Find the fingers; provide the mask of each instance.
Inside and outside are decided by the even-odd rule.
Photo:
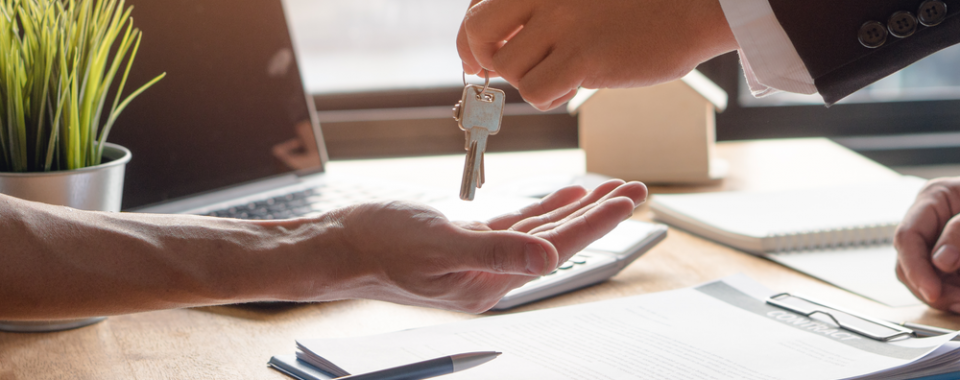
[[[560,104],[558,100],[577,90],[584,81],[588,69],[583,66],[581,59],[574,55],[569,55],[555,50],[541,62],[531,69],[515,84],[524,99],[530,104],[541,111],[545,111]]]
[[[523,98],[537,109],[544,111],[558,107],[573,97],[577,89],[584,80],[586,69],[575,59],[576,55],[554,53],[554,31],[549,26],[537,27],[536,20],[530,21],[536,8],[533,0],[486,0],[470,8],[461,26],[457,41],[458,50],[466,73],[477,74],[484,68],[495,72],[519,89]],[[541,18],[550,24],[556,20]]]
[[[521,232],[528,232],[533,229],[542,225],[563,219],[578,210],[603,198],[625,182],[621,180],[611,180],[602,184],[589,193],[553,210],[543,210],[547,212],[534,214],[517,222],[509,227],[510,230]]]
[[[932,260],[935,267],[941,271],[948,273],[956,272],[960,267],[960,252],[953,244],[946,244],[939,246],[933,255]]]
[[[594,241],[604,236],[631,215],[635,207],[634,201],[625,197],[617,197],[602,202],[583,214],[553,229],[535,234],[535,236],[541,237],[552,243],[556,248],[559,258],[559,262],[565,261]]]
[[[952,210],[951,205],[960,203],[951,190],[960,186],[947,180],[937,180],[930,183],[921,192],[913,206],[908,211],[897,230],[894,239],[894,245],[898,252],[898,263],[902,272],[902,281],[923,300],[930,304],[937,303],[942,293],[942,283],[934,265],[942,265],[949,270],[951,258],[949,250],[940,252],[941,256],[935,262],[932,257],[941,233],[957,210]]]
[[[909,281],[917,285],[921,297],[932,307],[943,310],[948,310],[955,313],[960,313],[960,288],[953,283],[957,281],[957,271],[960,267],[960,252],[957,248],[960,244],[960,216],[954,216],[945,225],[933,249],[932,257],[929,256],[929,250],[923,251],[918,251],[926,254],[901,255],[909,266],[910,271],[905,274]],[[910,241],[909,235],[905,240]],[[904,268],[909,267],[905,263]]]
[[[451,221],[452,224],[464,229],[472,231],[490,231],[492,230],[489,225],[478,221]]]
[[[903,273],[903,283],[920,295],[921,299],[928,303],[934,302],[940,297],[941,286],[938,276],[933,267],[930,260],[930,246],[923,237],[914,229],[902,224],[896,234],[895,243],[898,253],[898,264]]]
[[[545,110],[551,110],[560,106],[566,103],[576,96],[578,89],[575,89],[570,91],[567,95],[564,96],[559,99],[553,101]]]
[[[558,266],[559,260],[556,249],[547,241],[527,234],[505,231],[481,232],[463,231],[462,237],[448,244],[449,251],[462,253],[456,258],[457,262],[450,268],[455,271],[476,271],[500,274],[510,274],[530,276],[540,276],[549,273]]]
[[[459,31],[456,44],[457,44],[458,53],[461,59],[464,73],[471,75],[478,74],[482,68],[475,58],[469,45],[463,24],[462,23]]]
[[[577,201],[585,196],[587,192],[582,186],[576,185],[563,188],[545,197],[539,202],[527,206],[516,212],[499,216],[487,222],[487,225],[494,230],[505,230],[522,220],[540,215],[546,214]]]
[[[960,282],[960,277],[953,274],[942,276],[941,278],[946,280],[942,282],[941,294],[934,302],[927,302],[931,307],[942,310],[960,314],[960,286],[956,283]],[[908,283],[902,266],[898,264],[896,268],[896,273],[899,280],[905,284]],[[908,288],[914,295],[920,299],[925,299],[924,295],[919,293],[917,288],[909,287]]]
[[[537,28],[532,25],[522,29],[497,51],[492,58],[493,66],[500,75],[509,82],[515,84],[534,67],[549,55],[553,46],[552,39],[547,28]]]
[[[947,311],[951,311],[955,313],[960,313],[960,288],[951,284],[944,284],[942,291],[942,296],[939,296],[935,302],[927,302],[931,307]],[[903,270],[903,266],[898,263],[896,266],[896,273],[899,280],[906,285],[911,292],[919,299],[923,300],[926,298],[923,294],[919,293],[919,288],[910,286]]]
[[[929,304],[930,306],[940,310],[948,311],[955,313],[960,314],[960,286],[948,283],[944,283],[940,297],[934,302]]]
[[[960,269],[960,250],[956,247],[960,246],[960,216],[955,216],[946,223],[933,249],[932,263],[941,271],[947,273],[953,273]]]
[[[637,182],[631,182],[622,185],[613,190],[598,201],[584,205],[568,215],[559,220],[549,223],[544,224],[533,229],[528,233],[536,234],[554,228],[582,215],[587,212],[592,208],[605,201],[617,197],[624,197],[630,199],[636,205],[641,203],[645,200],[647,193],[647,189],[644,184]]]
[[[478,3],[469,9],[463,22],[463,28],[466,42],[466,46],[480,65],[490,70],[494,69],[493,55],[500,49],[504,42],[517,32],[532,16],[534,9],[534,0],[487,0]]]
[[[461,24],[457,38],[457,46],[459,55],[463,63],[463,68],[465,73],[471,75],[478,74],[482,68],[476,60],[469,46],[465,26],[465,20],[461,22]],[[468,11],[476,4],[483,0],[471,0]]]

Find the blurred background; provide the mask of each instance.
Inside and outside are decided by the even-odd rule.
[[[460,61],[455,46],[456,33],[469,2],[465,0],[284,0],[303,72],[305,86],[314,95],[332,159],[405,156],[460,153],[457,142],[462,140],[462,133],[450,117],[450,107],[459,100],[462,85]],[[960,69],[960,46],[952,46],[858,92],[834,107],[825,108],[820,97],[784,93],[757,99],[748,90],[735,52],[702,64],[699,69],[728,92],[732,105],[717,118],[717,140],[824,136],[902,172],[921,176],[960,175]],[[511,105],[506,109],[502,134],[490,140],[489,151],[500,151],[570,148],[577,146],[577,121],[562,109],[543,114],[526,105],[506,83],[496,85],[507,90]],[[477,84],[483,79],[467,78]]]

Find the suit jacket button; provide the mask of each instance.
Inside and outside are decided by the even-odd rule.
[[[883,45],[886,41],[888,33],[885,25],[877,21],[868,21],[861,26],[858,35],[859,40],[862,45],[868,48],[877,48]]]
[[[905,38],[911,36],[916,31],[918,23],[916,17],[911,12],[905,11],[898,11],[893,14],[888,21],[887,27],[891,35],[898,38]]]
[[[941,23],[947,17],[947,6],[943,1],[937,0],[925,0],[920,6],[917,13],[920,24],[929,27],[935,26]]]

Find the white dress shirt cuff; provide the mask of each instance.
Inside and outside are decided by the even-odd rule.
[[[767,0],[719,0],[729,25],[740,47],[739,52],[747,82],[754,96],[764,96],[780,91],[808,94],[816,93],[817,89],[812,78],[788,36],[780,24]]]

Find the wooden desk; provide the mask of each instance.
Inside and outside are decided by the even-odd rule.
[[[294,352],[296,338],[317,337],[344,337],[373,334],[467,319],[478,316],[364,300],[353,300],[309,305],[278,305],[274,307],[228,306],[162,311],[113,317],[102,323],[73,331],[44,334],[0,333],[0,380],[31,379],[288,379],[264,365],[272,355]],[[516,309],[520,312],[687,287],[736,273],[745,273],[772,289],[794,291],[895,321],[906,320],[960,329],[960,318],[919,307],[894,309],[869,301],[778,265],[672,229],[668,238],[609,282]],[[655,192],[798,188],[890,178],[896,173],[824,139],[789,140],[721,143],[717,153],[731,163],[730,177],[722,183],[688,188],[651,188]],[[492,155],[487,156],[489,182],[544,171],[583,173],[583,157],[579,151],[555,151],[551,152]],[[361,174],[387,173],[410,181],[410,174],[429,166],[432,177],[419,182],[454,182],[462,168],[462,157],[333,163],[329,170]],[[651,220],[651,213],[643,206],[635,215],[636,220]]]

